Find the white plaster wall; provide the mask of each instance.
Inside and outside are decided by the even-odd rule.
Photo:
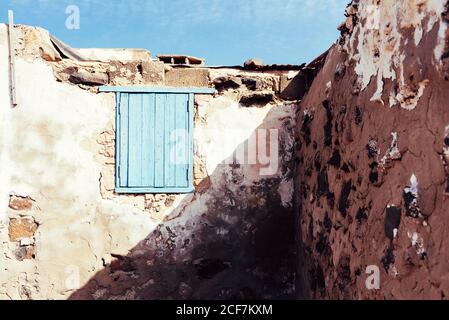
[[[34,298],[65,298],[79,278],[79,287],[103,267],[103,258],[106,263],[111,260],[109,253],[125,254],[143,238],[154,229],[157,224],[131,204],[110,203],[101,198],[99,190],[101,163],[96,157],[98,153],[97,137],[106,125],[114,116],[114,94],[96,95],[70,85],[55,82],[51,67],[38,59],[31,63],[19,58],[16,63],[18,107],[12,109],[9,104],[7,70],[7,47],[4,41],[5,26],[0,25],[0,68],[1,141],[0,158],[2,162],[0,191],[2,216],[0,228],[0,239],[3,249],[0,259],[0,298],[24,299],[20,294],[21,286],[26,286]],[[31,212],[20,214],[33,216],[40,225],[36,235],[36,260],[15,261],[8,244],[8,217],[17,214],[8,208],[8,198],[11,193],[31,197],[35,202],[35,206]]]
[[[263,137],[256,138],[254,135],[257,130],[265,131],[267,144],[270,139],[269,130],[276,130],[278,135],[277,144],[281,137],[287,146],[293,147],[294,137],[289,134],[279,134],[287,129],[282,126],[282,120],[292,117],[295,108],[290,104],[267,105],[259,108],[247,108],[240,106],[238,102],[230,97],[223,96],[218,98],[209,97],[204,100],[199,99],[198,108],[199,115],[207,118],[207,123],[200,123],[196,129],[195,136],[197,151],[201,154],[207,155],[207,172],[215,172],[224,161],[228,165],[232,160],[232,156],[242,150],[242,143],[246,142],[244,151],[245,155],[243,163],[245,179],[244,184],[249,186],[256,181],[273,176],[280,176],[280,164],[285,160],[286,150],[279,150],[279,144],[274,158],[269,157],[275,166],[277,161],[278,171],[273,166],[274,175],[266,174],[259,160],[264,156],[263,152],[257,149],[257,139],[263,139]],[[257,163],[253,163],[247,159],[252,155],[247,153],[251,153]],[[286,193],[282,192],[281,196],[287,196],[292,188]]]
[[[9,60],[8,45],[7,26],[4,24],[0,24],[0,99],[0,124],[1,122],[0,131],[1,136],[0,139],[0,161],[4,164],[8,151],[6,146],[11,139],[10,133],[10,122],[8,118],[9,114],[10,102],[9,77]],[[0,181],[5,182],[0,184],[0,190],[2,191],[0,194],[0,207],[4,208],[8,201],[8,195],[4,192],[4,188],[8,185],[9,175],[7,170],[0,169]],[[7,217],[4,211],[0,209],[0,226],[5,223]]]
[[[200,195],[193,194],[177,196],[173,205],[161,212],[159,220],[149,214],[140,203],[140,198],[126,195],[103,200],[100,190],[100,177],[105,161],[99,154],[101,145],[96,141],[102,133],[114,123],[114,94],[96,94],[72,85],[55,81],[51,66],[42,60],[20,57],[16,61],[18,107],[12,109],[9,102],[8,67],[8,51],[5,25],[0,25],[0,135],[0,179],[0,243],[2,250],[0,257],[0,299],[64,299],[68,297],[112,261],[111,254],[125,255],[150,233],[166,218],[173,224],[181,225],[190,221],[200,219],[201,215],[208,212],[208,203],[214,196],[213,192]],[[202,147],[197,153],[206,159],[207,172],[211,175],[212,190],[219,190],[221,185],[226,182],[218,177],[230,173],[230,165],[223,165],[223,161],[230,156],[237,146],[248,139],[258,127],[279,128],[286,142],[284,146],[292,146],[294,139],[282,126],[286,119],[294,119],[293,105],[272,104],[259,108],[246,108],[239,106],[232,97],[221,96],[214,98],[210,96],[201,100],[198,105],[198,117],[206,119],[195,128],[196,144]],[[9,218],[32,216],[39,225],[36,234],[36,255],[34,259],[18,261],[13,254],[14,246],[9,239],[8,230]],[[11,194],[33,198],[33,208],[28,211],[18,212],[8,207],[8,199]],[[285,207],[290,206],[293,189],[292,180],[278,172],[273,176],[281,178],[279,193]],[[239,171],[245,185],[267,178],[260,175],[259,166],[245,165]],[[232,142],[224,147],[217,133],[225,133]],[[225,220],[229,218],[225,212],[212,212]],[[243,200],[235,206],[246,205]],[[237,185],[228,187],[237,189]]]

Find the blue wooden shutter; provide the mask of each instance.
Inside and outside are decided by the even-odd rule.
[[[183,93],[117,93],[117,100],[118,109],[117,120],[117,192],[133,193],[180,193],[193,191],[192,181],[193,157],[192,153],[193,145],[192,138],[193,116],[193,94]]]

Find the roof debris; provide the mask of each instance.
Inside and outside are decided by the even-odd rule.
[[[177,65],[185,65],[204,66],[205,64],[205,59],[187,55],[166,54],[162,54],[157,56],[158,60],[168,64]]]

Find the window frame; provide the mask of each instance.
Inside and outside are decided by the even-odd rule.
[[[115,192],[118,194],[162,194],[166,193],[179,194],[185,194],[194,192],[193,180],[194,138],[194,98],[195,94],[211,94],[215,93],[215,88],[203,88],[189,87],[185,88],[171,87],[126,87],[118,86],[114,87],[106,86],[100,86],[98,92],[109,92],[115,93],[115,174]],[[189,125],[188,160],[188,187],[182,187],[122,187],[120,185],[120,154],[121,156],[120,143],[121,135],[119,122],[120,118],[119,109],[120,99],[121,93],[160,94],[188,94],[188,121]]]

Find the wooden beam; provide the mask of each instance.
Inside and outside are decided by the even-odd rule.
[[[15,72],[15,50],[14,43],[15,45],[14,30],[14,17],[13,12],[12,10],[8,10],[8,30],[9,48],[9,52],[10,74],[10,89],[11,101],[12,107],[13,107],[17,106],[16,95]]]
[[[216,92],[215,88],[197,87],[149,87],[127,86],[100,86],[99,89],[100,92],[117,92],[140,93],[182,93],[203,94],[212,94]]]

